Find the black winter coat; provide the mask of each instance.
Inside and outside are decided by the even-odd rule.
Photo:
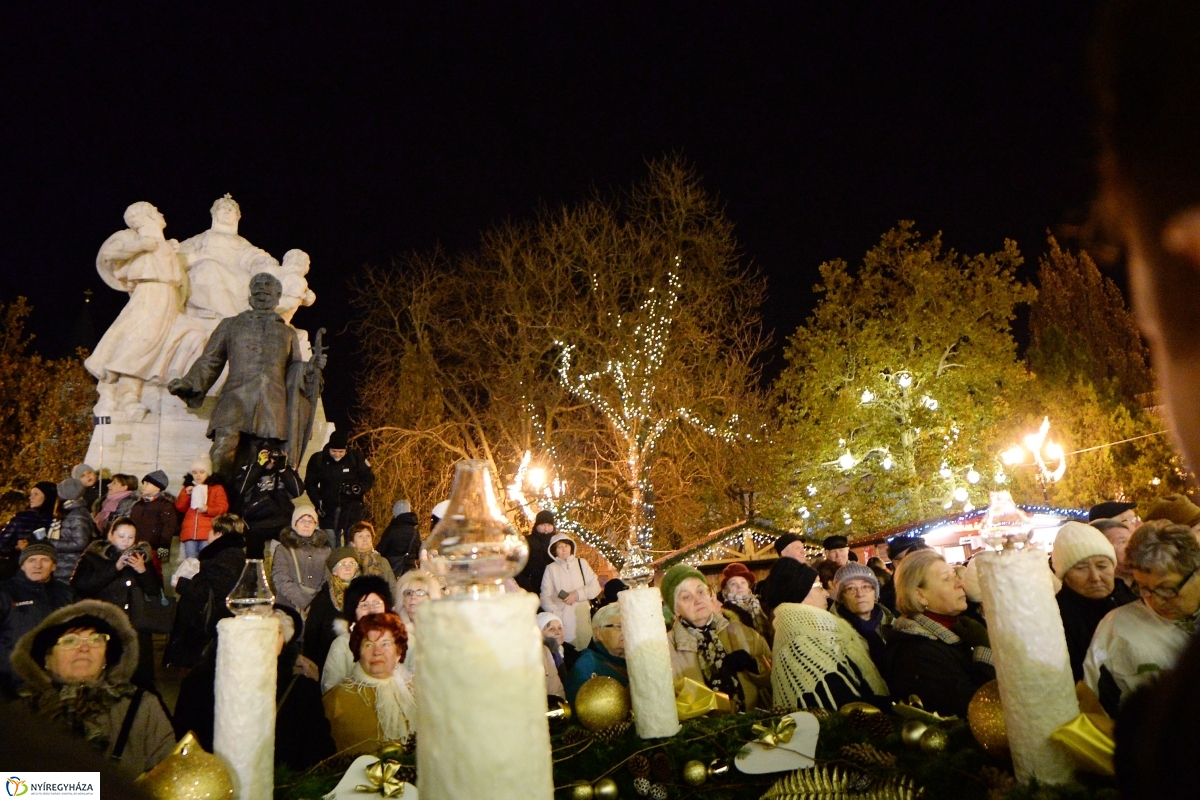
[[[1083,663],[1096,629],[1102,619],[1112,610],[1133,601],[1136,597],[1119,581],[1114,592],[1103,599],[1093,600],[1083,597],[1064,585],[1056,597],[1065,632],[1073,676],[1076,683],[1083,678]]]
[[[529,548],[529,557],[525,568],[516,576],[515,580],[519,587],[536,595],[540,595],[543,575],[547,566],[551,563],[553,559],[548,550],[551,539],[557,532],[543,533],[532,531],[526,538]]]
[[[14,557],[18,554],[17,547],[17,542],[23,539],[29,541],[33,540],[33,532],[41,527],[48,530],[53,521],[53,513],[43,513],[42,508],[36,509],[26,509],[19,512],[0,530],[0,557]]]
[[[129,515],[134,522],[137,532],[137,541],[148,543],[152,549],[170,548],[173,539],[180,533],[180,516],[175,507],[174,499],[161,491],[151,498],[139,497],[130,508]]]
[[[329,590],[329,584],[325,583],[317,593],[309,607],[305,624],[302,654],[322,669],[331,646],[337,635],[333,629],[334,622],[341,617],[341,613],[335,606]]]
[[[304,486],[297,471],[288,465],[269,473],[264,466],[256,461],[242,467],[237,476],[229,498],[234,512],[241,516],[251,529],[269,531],[272,536],[290,525],[294,499],[304,493]]]
[[[10,657],[17,640],[41,623],[52,612],[75,601],[74,594],[69,584],[53,577],[48,583],[34,583],[22,571],[0,584],[0,696],[14,697],[17,680],[11,670]]]
[[[193,578],[181,578],[176,585],[178,600],[175,623],[163,657],[164,665],[191,668],[199,662],[207,645],[215,640],[217,621],[232,616],[224,601],[235,586],[244,568],[246,557],[244,537],[238,534],[225,534],[210,542],[198,555],[200,570]]]
[[[397,577],[414,568],[419,563],[421,539],[418,527],[418,518],[415,512],[405,512],[394,517],[382,534],[376,549],[389,563]]]
[[[65,513],[61,521],[59,540],[53,541],[58,553],[58,559],[54,577],[59,580],[69,581],[81,556],[95,538],[98,532],[90,513],[82,500],[64,502],[62,507]]]
[[[146,598],[160,598],[162,591],[161,577],[154,568],[149,547],[146,543],[136,543],[132,549],[140,550],[145,558],[145,570],[139,573],[127,564],[118,570],[115,565],[121,554],[117,547],[107,540],[94,542],[82,556],[71,580],[71,584],[80,599],[97,599],[113,604],[130,614],[134,592],[142,591]]]
[[[894,630],[887,643],[882,672],[895,700],[905,700],[914,694],[920,697],[926,710],[946,715],[956,715],[965,719],[969,702],[978,688],[995,677],[995,670],[991,665],[973,660],[972,647],[963,640],[953,645],[940,640]],[[957,634],[965,625],[983,630],[975,621],[960,619],[952,630]],[[983,635],[976,630],[975,635]]]
[[[292,674],[298,651],[297,643],[293,641],[282,651],[277,664],[277,708],[275,732],[275,760],[299,773],[335,753],[335,748],[322,703],[320,685],[310,678]],[[174,729],[179,738],[191,730],[205,749],[211,751],[214,733],[216,650],[215,644],[206,649],[201,662],[183,678],[173,720]]]
[[[305,488],[309,497],[315,504],[320,516],[321,528],[345,531],[365,517],[364,496],[373,487],[375,476],[365,456],[358,449],[348,448],[341,460],[335,461],[329,454],[327,447],[310,457],[305,474]]]

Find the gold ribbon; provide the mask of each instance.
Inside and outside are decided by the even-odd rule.
[[[712,712],[720,714],[733,714],[733,707],[728,695],[722,692],[716,692],[694,679],[685,677],[675,682],[676,706],[679,720],[684,721]]]
[[[386,798],[403,796],[405,789],[405,782],[396,776],[402,766],[398,762],[391,760],[381,761],[374,763],[366,769],[367,778],[371,781],[371,785],[359,785],[355,787],[357,792],[379,793]]]
[[[785,744],[791,741],[797,726],[795,719],[790,716],[783,716],[772,721],[767,724],[754,724],[751,731],[759,736],[757,743],[764,745],[767,749],[772,749],[781,744]]]
[[[1080,768],[1108,776],[1114,776],[1113,756],[1115,748],[1113,720],[1105,715],[1093,713],[1082,713],[1071,721],[1057,728],[1051,735],[1051,739],[1064,747]]]
[[[910,695],[907,702],[897,701],[893,703],[893,710],[900,716],[906,719],[916,719],[928,725],[939,725],[944,723],[956,721],[960,719],[955,715],[945,716],[924,709],[921,699],[916,694]]]

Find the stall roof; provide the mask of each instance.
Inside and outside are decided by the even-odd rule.
[[[807,541],[802,533],[774,527],[768,520],[748,519],[713,531],[701,538],[689,543],[684,547],[661,556],[652,563],[655,570],[664,570],[678,563],[685,561],[697,566],[711,564],[776,560],[778,556],[773,547],[774,540],[787,533],[799,535]]]

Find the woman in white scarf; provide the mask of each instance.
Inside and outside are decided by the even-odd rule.
[[[324,695],[323,704],[338,751],[359,754],[376,752],[385,745],[405,741],[414,733],[416,701],[406,681],[395,673],[397,664],[403,659],[407,648],[407,633],[399,617],[393,613],[369,614],[357,621],[351,634],[350,645],[356,661],[352,674]]]

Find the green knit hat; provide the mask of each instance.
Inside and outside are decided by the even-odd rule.
[[[666,607],[674,613],[674,602],[676,589],[683,581],[689,578],[696,578],[705,583],[705,577],[700,571],[693,567],[683,563],[679,563],[666,570],[660,583],[660,590]]]
[[[357,562],[360,562],[360,572],[361,570],[361,562],[357,551],[352,547],[344,546],[332,550],[326,561],[328,569],[331,570],[341,561],[348,558],[353,559]]]

